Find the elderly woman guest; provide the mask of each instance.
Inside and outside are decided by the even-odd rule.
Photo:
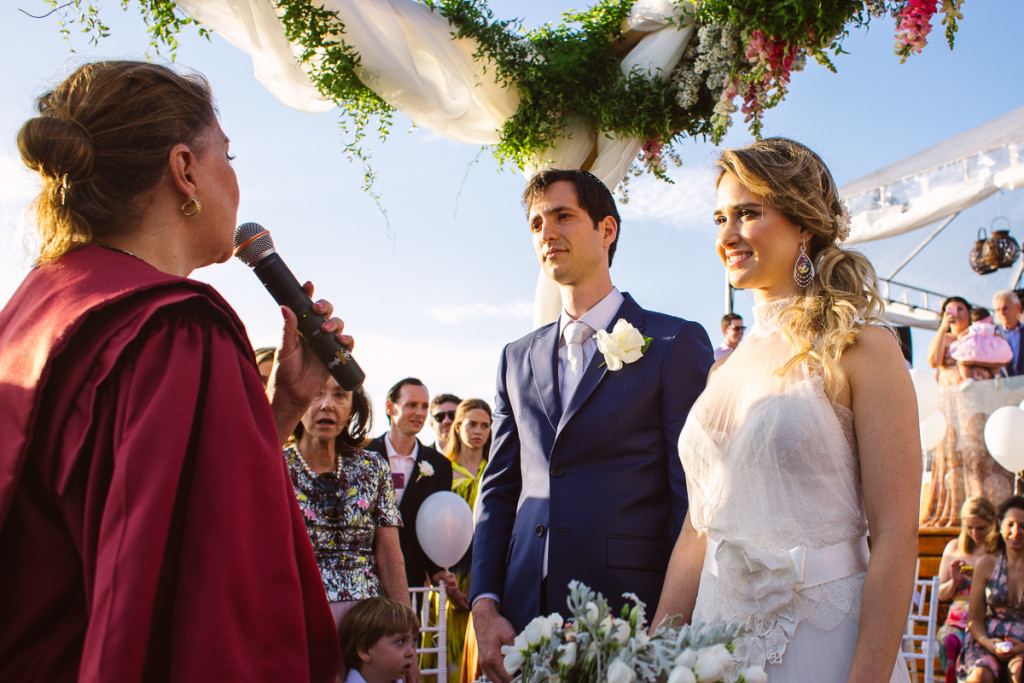
[[[953,354],[953,347],[967,336],[971,323],[971,306],[962,297],[954,296],[944,300],[939,328],[928,348],[928,366],[935,368],[940,390],[940,408],[948,421],[947,435],[934,452],[929,488],[922,506],[921,524],[925,526],[953,526],[959,523],[959,509],[968,497],[979,495],[992,500],[1002,500],[1012,493],[1012,475],[998,465],[988,452],[984,442],[984,427],[988,414],[961,384],[964,380]],[[993,370],[972,363],[971,370],[975,379],[991,378]]]
[[[280,460],[280,446],[327,373],[297,337],[295,316],[286,311],[281,350],[266,395],[242,324],[227,303],[209,286],[186,278],[192,270],[230,258],[239,193],[226,136],[219,126],[206,80],[144,62],[101,62],[81,67],[38,101],[38,115],[25,123],[17,139],[22,158],[39,176],[43,189],[35,203],[40,252],[36,265],[0,314],[0,600],[0,681],[199,681],[217,679],[265,681],[332,681],[340,662],[334,627],[299,510]],[[340,321],[332,318],[322,329],[340,334]],[[317,310],[330,317],[331,306],[318,301]]]
[[[958,663],[958,680],[968,683],[995,683],[1008,674],[1012,683],[1021,683],[1024,664],[1024,576],[1024,498],[1014,495],[1000,504],[998,533],[992,533],[992,539],[996,554],[982,557],[976,565],[972,583],[968,616],[971,637],[968,641]]]
[[[937,639],[940,644],[939,657],[945,672],[946,683],[955,683],[957,658],[962,648],[968,626],[967,620],[969,599],[973,570],[979,560],[987,555],[988,536],[996,534],[997,510],[987,498],[976,496],[965,501],[961,510],[961,530],[958,538],[950,541],[945,548],[940,562],[939,575],[940,582],[939,599],[951,603],[945,623],[939,628]]]
[[[326,381],[296,427],[293,440],[284,450],[289,472],[306,524],[325,588],[336,622],[359,600],[382,595],[409,604],[410,600],[398,535],[401,518],[396,504],[389,463],[380,454],[362,450],[371,421],[370,404],[362,388],[351,391],[343,390],[331,376]]]

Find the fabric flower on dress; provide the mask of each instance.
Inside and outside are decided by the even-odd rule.
[[[433,466],[429,462],[423,461],[419,463],[419,470],[420,476],[425,477],[429,477],[433,475],[435,471]]]
[[[741,542],[721,542],[714,553],[723,594],[727,595],[736,612],[763,619],[782,608],[792,600],[799,577],[793,560],[788,553],[772,553]]]
[[[595,335],[598,349],[604,356],[609,371],[618,371],[625,365],[639,360],[650,344],[651,338],[645,337],[632,325],[624,319],[619,318],[610,334],[604,330],[599,330]]]

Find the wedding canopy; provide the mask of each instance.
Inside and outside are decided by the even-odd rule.
[[[345,41],[357,51],[360,59],[359,80],[419,126],[451,139],[478,145],[496,144],[504,121],[514,114],[520,101],[516,90],[496,83],[494,65],[473,56],[478,47],[472,39],[453,39],[453,26],[442,16],[416,0],[326,0],[323,7],[336,12],[345,27]],[[257,78],[284,104],[305,111],[321,113],[335,105],[323,97],[311,81],[298,58],[303,48],[289,42],[273,0],[178,0],[179,7],[252,57]],[[638,67],[666,79],[680,59],[695,30],[677,23],[683,9],[669,0],[637,0],[627,18],[628,30],[622,40],[621,70],[626,75]],[[639,154],[642,141],[633,137],[626,139],[575,124],[533,164],[522,170],[529,176],[541,166],[587,169],[613,189]],[[542,272],[538,278],[534,317],[537,325],[557,319],[561,306],[555,285]]]
[[[965,271],[968,251],[962,244],[973,244],[978,227],[963,220],[956,221],[960,239],[952,244],[930,246],[943,230],[967,209],[996,195],[1024,187],[1024,106],[844,185],[841,192],[849,204],[853,217],[850,244],[863,244],[876,263],[892,262],[893,253],[906,254],[893,267],[879,268],[884,293],[890,301],[889,310],[893,322],[935,329],[938,321],[938,307],[945,296],[929,288],[940,288],[948,294],[962,294],[968,291],[986,291],[989,299],[994,290],[1018,287],[1023,264],[1018,261],[1009,280],[1005,271],[982,277],[966,269],[963,280],[957,273]],[[937,277],[908,281],[904,269],[912,262],[931,254],[932,270],[941,269]],[[891,238],[929,226],[936,226],[930,235],[907,252],[906,241]],[[1011,228],[1014,222],[1012,215],[996,227]],[[977,304],[990,305],[980,293],[974,297]],[[979,278],[985,278],[986,288],[978,289]],[[968,226],[969,239],[964,238],[964,228]]]

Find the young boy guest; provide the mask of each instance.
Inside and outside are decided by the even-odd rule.
[[[417,673],[415,646],[419,625],[414,612],[407,606],[393,599],[381,597],[374,597],[359,602],[342,619],[339,625],[339,638],[344,666],[348,672],[344,683],[390,683],[406,680]]]

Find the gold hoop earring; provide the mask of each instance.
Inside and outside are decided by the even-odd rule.
[[[200,201],[194,196],[183,203],[181,207],[181,211],[185,216],[190,217],[197,216],[200,212],[202,207]]]

